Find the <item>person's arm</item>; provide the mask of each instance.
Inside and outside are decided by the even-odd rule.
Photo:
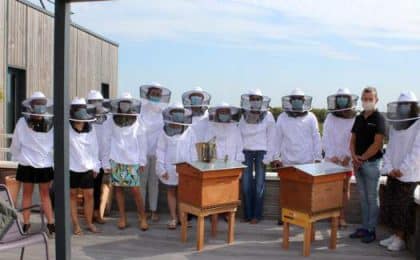
[[[235,160],[239,162],[244,162],[245,160],[243,150],[243,144],[242,137],[238,128],[238,133],[234,136],[236,136],[236,156]]]
[[[139,149],[140,147],[139,157],[139,161],[138,161],[140,168],[141,171],[143,171],[147,163],[147,157],[148,147],[146,131],[143,129],[139,129],[138,141]]]
[[[413,147],[410,153],[406,155],[399,169],[402,175],[407,174],[413,171],[412,169],[420,169],[420,131],[417,131]],[[420,174],[420,173],[416,173],[419,174]]]
[[[274,161],[276,152],[276,142],[275,144],[276,136],[276,124],[273,116],[270,112],[269,114],[268,112],[266,120],[267,128],[267,152],[263,159],[264,164],[268,165],[269,164],[273,161]]]
[[[96,130],[95,128],[92,128],[91,134],[92,138],[92,143],[90,147],[91,149],[91,154],[92,158],[94,158],[95,165],[94,166],[94,171],[95,175],[99,173],[101,165],[101,163],[99,159],[99,147]]]
[[[102,167],[106,173],[109,173],[111,169],[110,160],[111,144],[112,136],[112,132],[113,126],[111,120],[113,120],[112,117],[107,120],[103,123],[105,124],[103,128],[102,127],[103,133],[102,131],[103,144],[100,161],[101,160]]]
[[[313,114],[312,121],[312,137],[314,146],[313,147],[313,153],[314,161],[317,162],[321,162],[322,160],[322,149],[321,138],[320,134],[319,129],[317,118]]]
[[[19,130],[22,123],[21,122],[22,119],[20,119],[17,123],[13,134],[12,141],[10,147],[10,152],[12,156],[12,161],[16,161],[18,160],[21,148],[20,130]]]
[[[165,167],[165,163],[166,157],[165,159],[166,144],[163,134],[161,134],[158,139],[156,153],[156,174],[158,177],[162,177],[167,171]]]
[[[385,119],[381,116],[379,116],[379,119],[377,123],[376,129],[376,133],[374,138],[374,142],[368,148],[361,156],[361,160],[365,161],[376,155],[383,147],[383,145],[385,134],[386,129],[385,128]]]
[[[283,139],[284,137],[282,129],[281,114],[280,114],[277,120],[276,125],[276,139],[273,141],[275,146],[276,146],[275,153],[276,151],[274,163],[273,161],[272,166],[274,168],[278,168],[283,166],[281,159],[282,155],[282,151],[281,151]]]

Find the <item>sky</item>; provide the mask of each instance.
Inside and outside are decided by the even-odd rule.
[[[348,88],[358,95],[365,86],[375,86],[379,91],[380,108],[384,109],[387,102],[396,100],[401,91],[411,90],[420,98],[420,0],[271,0],[119,0],[102,2],[72,4],[72,21],[119,43],[119,93],[127,91],[138,97],[140,84],[159,82],[173,91],[173,102],[179,102],[183,92],[198,86],[211,93],[213,105],[225,102],[235,105],[239,104],[240,95],[258,87],[272,99],[271,106],[276,107],[281,105],[281,97],[288,94],[295,88],[300,88],[313,97],[313,107],[326,108],[326,97],[336,92],[338,88]]]

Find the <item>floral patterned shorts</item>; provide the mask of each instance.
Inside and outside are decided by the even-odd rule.
[[[131,165],[121,164],[111,160],[111,183],[113,186],[124,187],[136,187],[140,186],[140,180],[138,171],[140,166],[136,164],[135,165]]]

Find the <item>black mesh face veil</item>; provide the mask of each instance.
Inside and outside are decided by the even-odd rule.
[[[387,114],[386,112],[387,121],[397,130],[403,130],[408,128],[417,121],[420,117],[419,110],[420,112],[419,102],[415,101],[407,102],[392,102],[387,105]]]
[[[165,133],[169,136],[177,135],[179,134],[183,134],[192,123],[192,112],[188,109],[180,107],[168,107],[163,111],[164,129]]]
[[[152,102],[159,103],[164,103],[168,104],[170,101],[171,95],[171,91],[168,89],[162,86],[155,84],[152,84],[148,85],[141,85],[139,89],[141,98]]]

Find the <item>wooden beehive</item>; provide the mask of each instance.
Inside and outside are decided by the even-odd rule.
[[[304,170],[294,167],[286,167],[279,170],[278,172],[280,179],[280,203],[281,207],[312,215],[313,214],[335,209],[339,209],[343,207],[343,190],[344,180],[349,171],[348,169],[341,167],[329,168],[329,171],[324,173],[318,171],[315,175],[313,172],[305,172]],[[320,169],[322,169],[322,165],[320,164]]]
[[[179,175],[178,194],[179,201],[200,208],[208,208],[220,205],[238,203],[239,201],[239,181],[243,167],[233,168],[225,169],[227,168],[220,169],[216,168],[212,169],[201,170],[187,163],[177,164],[177,171]]]

